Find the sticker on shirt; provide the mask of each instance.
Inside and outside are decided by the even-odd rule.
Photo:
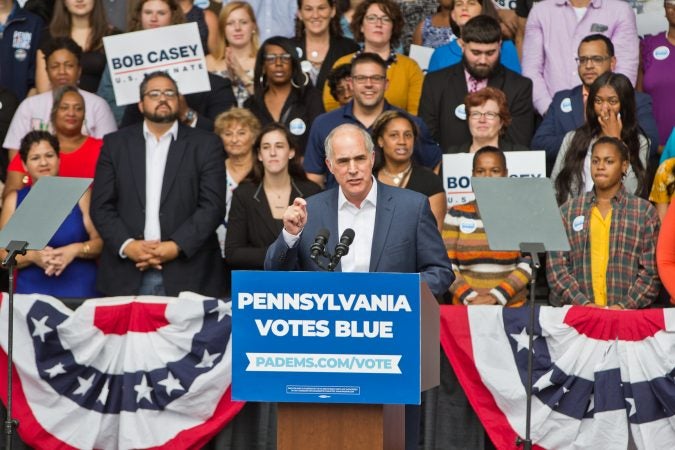
[[[51,122],[49,121],[44,121],[40,118],[31,118],[31,130],[48,131],[52,131],[50,127]]]
[[[578,216],[574,218],[572,225],[573,230],[577,232],[582,231],[584,226],[585,217],[583,216]]]
[[[467,116],[466,115],[466,109],[464,104],[461,104],[456,107],[454,112],[457,118],[461,120],[466,120]]]
[[[25,49],[19,48],[15,50],[14,54],[15,60],[19,62],[23,62],[27,57],[27,52]]]
[[[473,233],[477,228],[476,220],[464,218],[460,220],[459,226],[460,230],[462,233],[469,234]]]
[[[571,99],[568,97],[563,99],[560,105],[561,112],[568,113],[572,111],[572,106]]]
[[[298,118],[295,118],[290,122],[289,127],[289,131],[294,135],[299,136],[304,134],[307,128],[305,123],[302,119]]]
[[[16,49],[22,49],[27,50],[31,48],[32,33],[23,31],[15,31],[13,35],[12,43],[12,47]],[[15,55],[16,58],[16,52]]]
[[[602,33],[607,31],[608,30],[608,26],[603,24],[593,23],[591,26],[591,33]]]
[[[668,58],[670,54],[670,49],[666,46],[660,46],[655,49],[654,48],[653,55],[654,59],[659,60],[659,61],[664,60]]]
[[[309,73],[310,72],[312,68],[312,64],[311,62],[307,60],[303,60],[301,63],[301,68],[302,72],[307,73]]]

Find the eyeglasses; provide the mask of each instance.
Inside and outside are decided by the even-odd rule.
[[[170,99],[174,98],[179,94],[174,90],[163,90],[165,91],[157,90],[152,90],[145,93],[144,96],[148,97],[153,100],[158,100],[163,95],[165,98]]]
[[[611,58],[610,56],[599,56],[595,55],[597,56],[584,56],[576,58],[575,59],[578,65],[582,66],[586,65],[590,62],[594,65],[598,65]]]
[[[384,25],[388,25],[392,24],[392,20],[390,17],[386,16],[379,16],[372,14],[374,15],[368,15],[364,17],[365,22],[369,24],[375,24],[379,22]]]
[[[386,80],[386,76],[382,75],[373,75],[369,76],[363,75],[352,75],[352,80],[358,84],[364,84],[370,82],[374,84],[378,84],[383,82]]]
[[[291,54],[287,53],[282,53],[284,54],[265,54],[263,58],[266,64],[274,64],[279,60],[283,63],[288,63],[290,62],[292,58]]]
[[[488,111],[490,112],[486,112],[472,111],[469,115],[470,118],[474,120],[479,120],[483,118],[484,118],[489,121],[493,121],[500,117],[499,113]]]

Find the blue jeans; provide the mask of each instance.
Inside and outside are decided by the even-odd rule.
[[[142,273],[141,284],[138,291],[138,295],[147,295],[166,296],[166,293],[163,282],[163,277],[161,271],[154,269],[150,269]]]

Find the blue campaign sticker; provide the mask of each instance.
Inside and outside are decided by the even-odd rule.
[[[460,221],[459,227],[461,232],[466,234],[470,234],[474,232],[477,228],[476,220],[464,218]]]
[[[420,404],[420,274],[233,271],[233,303],[232,357],[233,371],[232,398],[238,400],[284,402],[367,403],[374,404]]]
[[[578,216],[574,218],[572,226],[574,231],[578,232],[582,230],[583,230],[584,224],[585,219],[584,216]]]
[[[466,115],[466,109],[464,104],[461,104],[456,107],[454,112],[455,112],[456,117],[460,119],[461,120],[466,120],[467,116]]]
[[[653,50],[653,57],[657,60],[664,60],[669,57],[670,51],[670,49],[666,46],[660,46]]]
[[[301,68],[302,72],[307,73],[309,73],[312,69],[312,64],[310,61],[306,60],[302,60],[301,63]]]
[[[568,113],[572,111],[572,106],[571,99],[569,97],[562,99],[560,106],[561,111],[565,113]]]
[[[15,51],[14,56],[16,60],[20,62],[24,61],[27,57],[27,52],[26,50],[21,48],[17,48]]]
[[[294,135],[299,136],[304,134],[307,128],[305,123],[302,119],[298,118],[295,118],[290,122],[289,127],[289,131]]]

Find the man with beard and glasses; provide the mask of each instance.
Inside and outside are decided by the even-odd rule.
[[[178,91],[176,83],[167,73],[157,71],[150,74],[141,82],[139,107],[145,121],[106,136],[98,162],[92,195],[91,216],[104,241],[98,274],[97,289],[106,295],[163,295],[176,296],[181,291],[191,291],[210,296],[222,296],[225,292],[225,275],[215,231],[225,213],[226,180],[224,168],[224,152],[221,140],[214,134],[181,124],[178,120]]]
[[[512,124],[505,130],[505,135],[512,143],[529,146],[534,130],[534,111],[532,101],[532,81],[506,68],[500,63],[501,29],[498,20],[481,14],[468,21],[462,29],[463,53],[462,62],[444,69],[427,74],[424,82],[420,104],[419,115],[428,126],[434,138],[445,152],[452,145],[459,145],[471,140],[464,99],[468,92],[475,92],[487,86],[498,88],[506,94],[508,107],[512,117]]]
[[[576,59],[578,68],[578,74],[581,84],[571,89],[561,90],[554,95],[553,100],[541,123],[537,129],[532,141],[532,147],[536,149],[542,149],[546,151],[547,168],[549,174],[553,166],[566,134],[582,126],[585,121],[585,107],[590,87],[597,78],[605,73],[615,70],[617,63],[614,46],[611,40],[603,34],[593,34],[583,38],[579,46]],[[635,91],[636,112],[639,125],[646,136],[650,141],[650,151],[653,156],[657,154],[659,142],[659,134],[652,107],[652,98],[647,94]]]

